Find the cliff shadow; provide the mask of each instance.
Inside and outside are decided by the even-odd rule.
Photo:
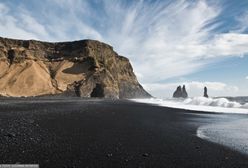
[[[97,83],[95,87],[92,91],[90,96],[93,97],[104,97],[104,90],[102,85]]]
[[[89,64],[85,63],[75,63],[69,68],[67,68],[61,71],[64,73],[69,74],[74,74],[76,75],[88,72],[89,66],[90,68]]]

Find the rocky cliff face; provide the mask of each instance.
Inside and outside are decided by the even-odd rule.
[[[131,65],[128,59],[117,54],[112,47],[102,42],[91,40],[85,40],[70,42],[52,43],[29,40],[17,40],[2,38],[0,38],[0,95],[5,96],[13,96],[17,97],[22,96],[29,96],[50,95],[59,94],[67,96],[94,97],[117,98],[126,98],[151,97],[138,82]]]

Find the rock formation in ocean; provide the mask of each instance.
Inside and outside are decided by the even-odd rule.
[[[209,97],[207,91],[207,87],[204,87],[204,97],[208,98]]]
[[[182,90],[182,96],[180,97],[187,98],[188,96],[188,94],[186,90],[185,85],[183,85]]]
[[[176,90],[173,94],[173,97],[176,98],[180,98],[182,94],[182,90],[181,86],[178,86]]]
[[[185,85],[182,86],[184,87],[178,86],[176,90],[173,94],[173,97],[176,98],[187,98],[188,96],[185,86]]]
[[[0,38],[0,95],[5,96],[11,96],[15,97],[26,96],[54,95],[58,94],[66,96],[94,97],[117,98],[127,98],[150,97],[150,94],[145,91],[138,81],[134,73],[131,65],[128,59],[117,54],[110,45],[98,41],[90,40],[82,40],[78,41],[53,43],[30,40],[17,40],[4,38]]]

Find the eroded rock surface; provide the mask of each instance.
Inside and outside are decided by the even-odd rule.
[[[53,95],[57,94],[74,96],[87,97],[123,98],[151,97],[138,82],[131,65],[128,59],[117,54],[112,47],[102,42],[91,40],[85,40],[70,42],[50,43],[31,40],[16,40],[4,38],[0,38],[0,95],[5,96],[12,96],[14,97],[27,96]]]

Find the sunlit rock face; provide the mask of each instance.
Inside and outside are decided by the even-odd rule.
[[[53,43],[30,40],[17,40],[2,38],[0,38],[0,94],[3,96],[11,96],[15,97],[26,96],[55,95],[89,97],[120,98],[141,98],[150,97],[150,96],[139,83],[133,71],[133,69],[128,59],[117,54],[110,45],[98,41],[90,40],[84,40],[78,41]]]

